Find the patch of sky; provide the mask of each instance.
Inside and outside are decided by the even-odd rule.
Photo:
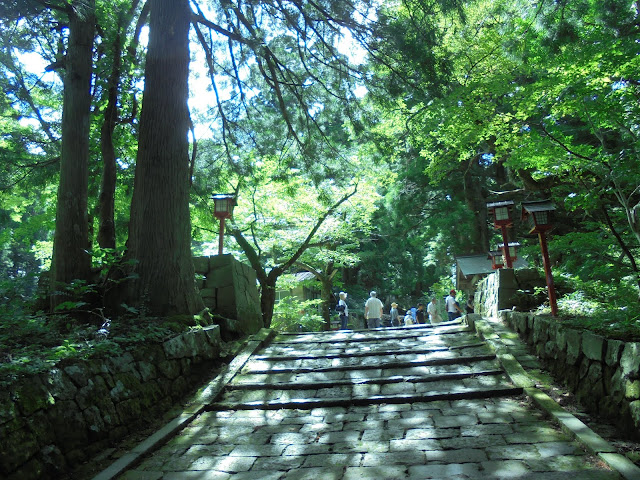
[[[314,103],[308,110],[309,115],[313,117],[314,116],[318,113],[322,111],[324,108],[323,104],[319,103]]]
[[[121,169],[125,170],[129,168],[130,166],[131,165],[127,163],[122,161],[122,159],[118,158],[117,157],[116,162]]]
[[[488,166],[492,164],[494,157],[495,156],[491,153],[485,153],[480,156],[479,163],[482,166]]]
[[[614,91],[626,88],[627,86],[628,88],[628,82],[624,80],[619,80],[615,82],[614,82],[611,87]]]

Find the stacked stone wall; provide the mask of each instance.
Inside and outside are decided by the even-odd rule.
[[[640,343],[609,339],[588,331],[567,328],[552,317],[512,311],[500,311],[497,316],[509,325],[529,344],[546,367],[559,379],[563,381],[589,411],[613,422],[624,432],[636,437],[640,436]]]
[[[260,300],[255,271],[248,266],[236,260],[230,255],[217,255],[215,256],[194,258],[194,263],[196,274],[202,277],[198,284],[203,302],[215,315],[214,320],[220,324],[222,331],[223,338],[228,339],[254,334],[262,328],[262,317]]]
[[[474,296],[475,312],[487,317],[495,317],[499,310],[512,309],[528,311],[542,301],[536,290],[546,287],[545,281],[535,269],[499,269],[479,282]]]
[[[167,341],[134,349],[114,358],[89,360],[60,364],[45,374],[22,379],[0,392],[0,479],[21,480],[57,478],[105,449],[111,444],[163,414],[201,379],[201,372],[219,358],[222,344],[219,325],[191,331]]]

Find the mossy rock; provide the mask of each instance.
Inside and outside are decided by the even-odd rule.
[[[45,409],[55,404],[55,401],[53,397],[46,387],[42,384],[40,380],[36,378],[29,381],[21,385],[14,391],[13,398],[19,409],[24,415],[30,415],[38,410]]]

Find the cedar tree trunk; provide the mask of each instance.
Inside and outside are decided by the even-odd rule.
[[[130,218],[127,259],[135,262],[134,268],[138,278],[128,284],[125,300],[129,306],[145,307],[150,315],[194,314],[205,308],[196,287],[191,250],[191,236],[189,202],[189,181],[188,134],[189,118],[187,102],[188,96],[190,7],[188,0],[151,0],[149,43],[145,71],[145,84],[140,123],[139,143]]]
[[[90,275],[91,260],[88,251],[89,246],[87,201],[88,197],[88,169],[91,91],[92,53],[95,25],[95,0],[83,0],[71,3],[69,7],[69,38],[65,64],[62,127],[62,139],[60,167],[60,180],[57,199],[56,226],[51,271],[51,287],[52,293],[60,290],[61,287],[75,279],[88,279]],[[55,294],[51,296],[51,309],[64,300],[63,296]]]

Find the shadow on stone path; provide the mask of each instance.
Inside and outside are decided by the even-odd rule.
[[[607,443],[538,390],[521,365],[492,332],[491,324],[477,318],[473,328],[459,321],[432,326],[272,336],[267,330],[252,339],[224,373],[214,379],[200,392],[193,406],[98,476],[98,480],[110,478],[137,479],[272,479],[276,480],[375,479],[564,479],[569,475],[576,479],[603,479],[638,478],[638,468],[616,453]]]

